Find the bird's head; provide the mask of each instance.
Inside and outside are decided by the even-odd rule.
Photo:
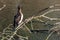
[[[20,4],[19,6],[18,4],[18,10],[22,9],[21,8]]]

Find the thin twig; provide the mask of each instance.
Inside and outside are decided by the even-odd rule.
[[[45,40],[48,40],[50,37],[54,32],[51,32],[47,37]]]
[[[4,3],[3,7],[0,8],[0,11],[6,7],[6,5]]]

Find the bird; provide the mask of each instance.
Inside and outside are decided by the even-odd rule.
[[[16,27],[17,26],[22,22],[23,18],[23,14],[21,10],[21,6],[19,4],[17,8],[17,13],[14,17],[14,21],[13,25],[15,29]]]

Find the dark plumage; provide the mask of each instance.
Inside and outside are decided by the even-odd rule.
[[[14,22],[13,26],[16,27],[14,26],[18,26],[18,22],[19,22],[21,18],[21,14],[20,11],[21,7],[19,5],[18,8],[17,13],[14,17]]]

